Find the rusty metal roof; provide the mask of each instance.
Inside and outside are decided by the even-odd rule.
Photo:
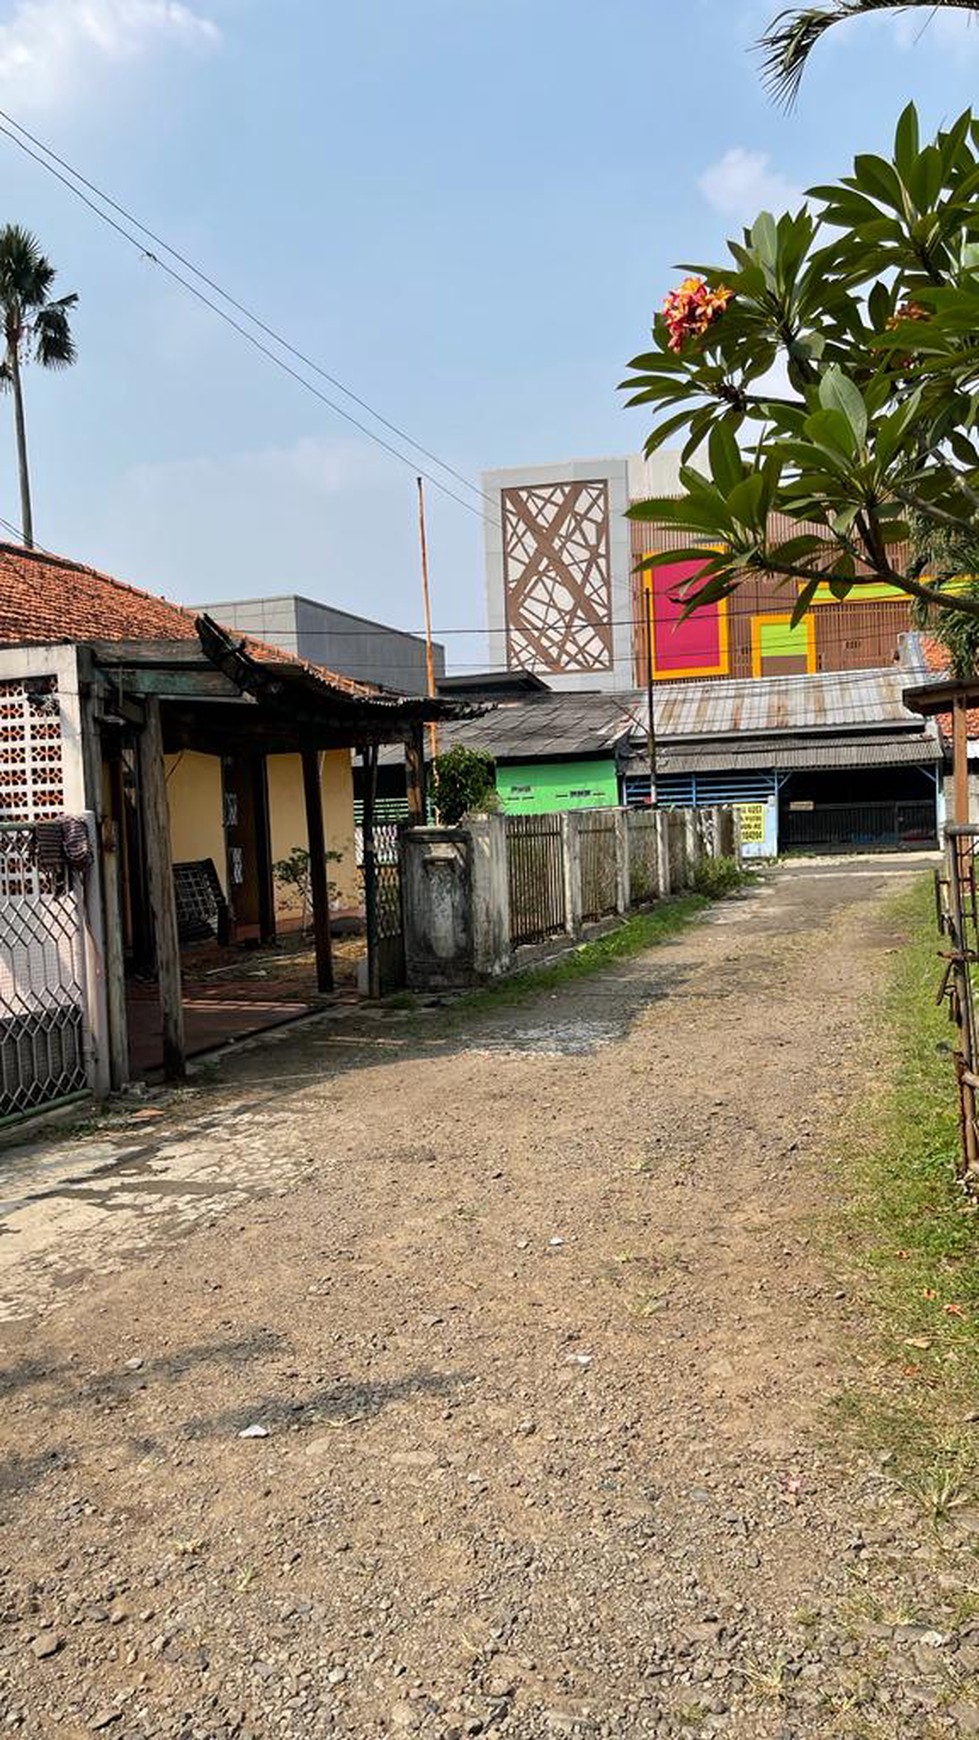
[[[895,726],[920,729],[920,718],[904,706],[902,695],[908,676],[897,667],[885,670],[853,671],[656,686],[655,699],[657,733],[660,738],[710,738],[792,732],[810,732]],[[644,696],[635,696],[632,702],[644,711]]]
[[[924,732],[881,734],[847,732],[821,737],[730,740],[719,745],[703,743],[687,746],[674,742],[661,745],[658,756],[658,767],[663,774],[677,773],[779,771],[936,764],[944,758],[937,732]],[[631,759],[626,772],[647,773],[649,760],[638,754]]]

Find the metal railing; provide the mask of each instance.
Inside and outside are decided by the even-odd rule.
[[[627,813],[629,844],[629,897],[631,905],[636,906],[656,898],[659,891],[659,831],[657,813],[652,810],[634,810]]]
[[[809,847],[896,846],[934,843],[937,837],[935,803],[927,800],[911,802],[875,802],[845,805],[820,805],[806,811],[783,807],[779,823],[780,845],[787,850]]]
[[[510,815],[505,818],[510,910],[511,941],[513,946],[543,942],[566,929],[567,921],[563,839],[560,815]]]
[[[22,824],[0,824],[0,1121],[53,1105],[85,1091],[89,1081],[84,899],[81,876],[73,876],[63,864],[38,862],[35,828]]]
[[[579,829],[581,876],[581,902],[582,918],[586,921],[596,921],[616,911],[618,904],[618,865],[616,811],[596,810],[579,812]]]

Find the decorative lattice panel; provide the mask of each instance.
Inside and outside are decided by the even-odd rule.
[[[0,1120],[58,1102],[86,1088],[84,933],[80,885],[71,886],[67,872],[36,868],[33,829],[0,830]]]
[[[0,820],[34,820],[59,815],[64,809],[61,718],[55,677],[0,681]]]
[[[504,580],[509,666],[557,673],[611,670],[613,660],[608,483],[602,480],[506,489],[501,493],[504,536]]]

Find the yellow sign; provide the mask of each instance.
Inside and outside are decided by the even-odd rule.
[[[741,827],[741,839],[743,844],[764,844],[766,836],[766,806],[762,803],[736,805]]]

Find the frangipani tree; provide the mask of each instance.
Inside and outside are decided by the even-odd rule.
[[[979,618],[979,595],[929,571],[929,540],[940,538],[953,550],[976,540],[979,479],[979,126],[969,111],[922,147],[916,110],[909,105],[898,124],[892,159],[863,154],[841,183],[812,189],[806,207],[778,218],[765,213],[729,247],[727,265],[696,267],[655,318],[652,349],[633,360],[628,404],[651,408],[654,421],[645,452],[683,436],[682,495],[635,504],[630,516],[670,529],[676,543],[645,566],[697,561],[701,572],[682,594],[688,611],[733,593],[758,572],[782,577],[794,600],[793,621],[799,621],[823,583],[839,598],[885,581],[932,611],[956,610]],[[788,537],[773,531],[774,514],[795,522]]]

